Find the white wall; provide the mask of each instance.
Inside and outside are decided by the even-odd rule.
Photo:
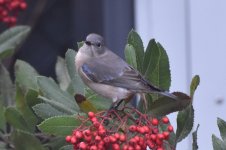
[[[172,76],[172,82],[171,91],[175,91],[179,90],[184,92],[188,92],[191,76],[198,74],[201,78],[201,83],[195,95],[195,100],[194,104],[195,110],[195,123],[194,127],[196,127],[199,122],[200,126],[198,133],[198,142],[200,150],[212,149],[211,135],[213,133],[220,137],[216,121],[217,117],[220,117],[226,121],[226,106],[225,101],[220,105],[216,103],[217,99],[225,99],[226,95],[226,15],[226,1],[224,0],[213,1],[209,0],[190,0],[172,0],[168,1],[162,0],[135,0],[135,20],[136,30],[142,37],[145,47],[147,44],[149,39],[154,38],[162,44],[166,50],[169,56]],[[191,148],[191,139],[187,138],[188,139],[178,144],[177,149],[190,150]],[[171,121],[175,120],[176,114],[172,114],[171,117]],[[177,124],[174,121],[174,126]]]

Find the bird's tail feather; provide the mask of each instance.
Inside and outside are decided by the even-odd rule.
[[[172,99],[177,100],[178,100],[178,97],[173,94],[172,94],[167,91],[162,91],[164,92],[160,92],[158,93],[164,96],[166,96]]]

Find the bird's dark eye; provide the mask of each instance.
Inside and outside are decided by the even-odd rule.
[[[101,47],[101,43],[99,43],[95,44],[99,47]]]
[[[91,44],[91,42],[87,41],[85,41],[86,45],[90,46]]]

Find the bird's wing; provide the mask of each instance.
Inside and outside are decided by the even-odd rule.
[[[161,91],[161,90],[155,87],[150,84],[144,79],[140,73],[131,67],[123,60],[119,57],[118,57],[112,56],[114,57],[109,57],[97,58],[90,60],[83,64],[81,68],[82,73],[86,75],[88,78],[94,82],[99,83],[125,88],[131,90],[138,92],[140,92]]]

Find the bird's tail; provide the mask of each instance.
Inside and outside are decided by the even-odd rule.
[[[163,91],[161,92],[157,92],[161,95],[166,96],[172,99],[177,100],[178,100],[178,97],[173,94],[172,94],[167,91]]]

